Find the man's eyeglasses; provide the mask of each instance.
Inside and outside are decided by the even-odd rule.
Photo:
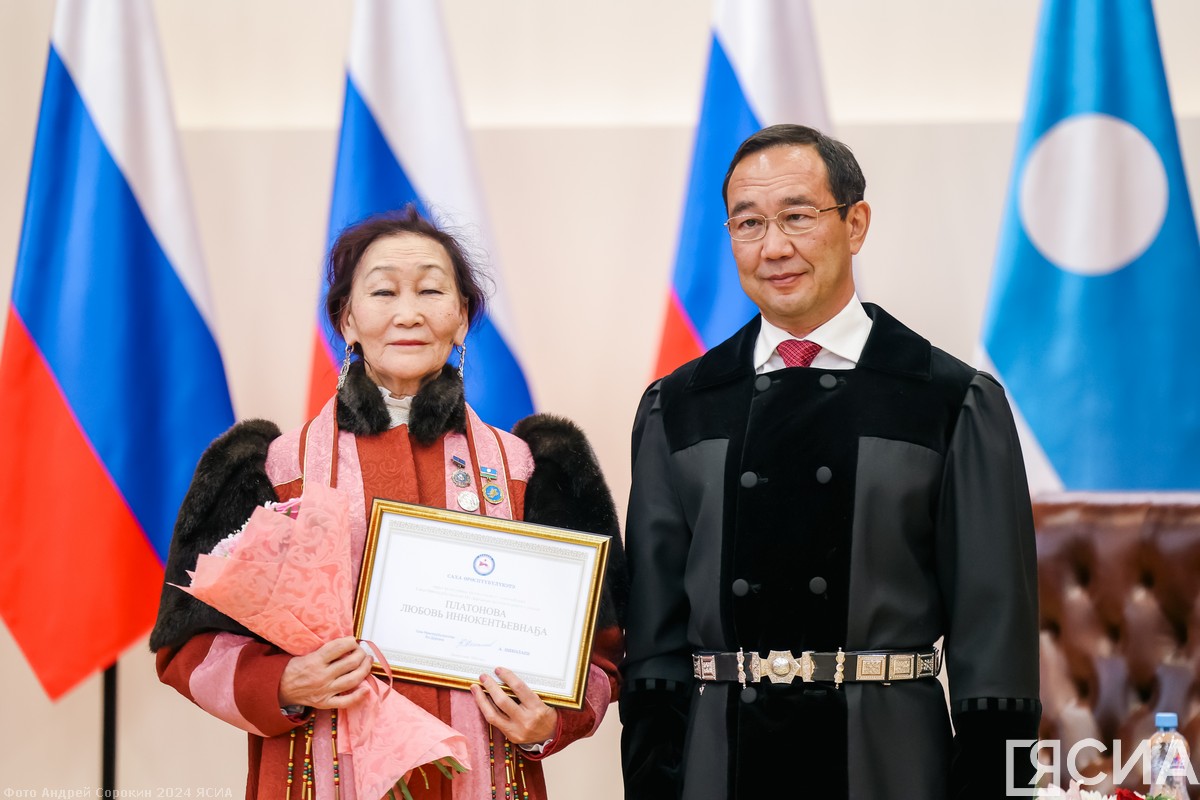
[[[773,219],[783,233],[790,235],[802,234],[811,231],[817,226],[819,215],[826,212],[846,207],[850,203],[842,203],[831,207],[819,209],[807,206],[785,208],[773,217],[767,217],[756,214],[740,215],[729,218],[724,224],[731,238],[738,241],[754,241],[765,237],[769,222]]]

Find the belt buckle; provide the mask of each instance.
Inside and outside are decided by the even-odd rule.
[[[773,683],[792,683],[797,676],[803,682],[813,682],[814,663],[812,657],[813,651],[803,651],[798,659],[794,657],[790,650],[783,651],[771,650],[767,656],[763,675]]]

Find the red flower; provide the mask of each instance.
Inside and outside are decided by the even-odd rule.
[[[1123,788],[1117,788],[1115,796],[1115,800],[1143,800],[1142,796],[1131,790]]]

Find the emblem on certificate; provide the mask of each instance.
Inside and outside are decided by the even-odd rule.
[[[454,688],[467,688],[500,665],[512,669],[548,704],[575,709],[582,707],[602,582],[610,543],[606,536],[376,499],[373,507],[355,605],[355,636],[375,642],[396,678]],[[466,491],[459,494],[460,506],[468,494],[479,505],[477,494]],[[385,672],[384,665],[376,662],[376,672]]]
[[[490,575],[495,568],[495,559],[488,554],[480,554],[475,559],[474,568],[476,573],[482,576]]]

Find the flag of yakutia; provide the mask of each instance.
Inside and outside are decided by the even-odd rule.
[[[1019,416],[1031,487],[1035,490],[1172,490],[1200,488],[1200,243],[1187,187],[1150,0],[1047,0],[1043,5],[1024,121],[1020,130],[982,339],[987,359],[1008,390]]]

